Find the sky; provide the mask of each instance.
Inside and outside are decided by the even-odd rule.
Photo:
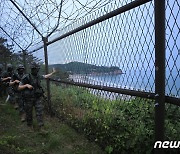
[[[152,75],[151,78],[154,78],[154,65],[155,57],[154,59],[155,52],[154,47],[155,43],[154,36],[154,4],[153,1],[121,14],[74,34],[48,46],[48,52],[49,64],[63,64],[75,61],[87,63],[102,66],[117,66],[124,71],[129,73],[124,77],[128,78],[132,74],[131,70],[135,70],[150,71]],[[132,1],[133,0],[114,1],[116,0],[98,0],[94,1],[88,0],[65,0],[63,3],[61,20],[60,21],[60,26],[56,32],[49,38],[50,41],[59,36],[101,16],[122,6]],[[180,25],[180,2],[177,0],[166,0],[166,62],[167,80],[176,81],[180,78]],[[47,6],[47,3],[42,3],[45,1],[38,0],[25,6],[26,1],[19,0],[18,5],[25,10],[25,12],[28,16],[38,28],[43,35],[47,35],[56,24],[58,12],[58,9],[54,10],[54,15],[51,14],[50,18],[46,18],[44,12],[46,12],[42,6]],[[0,21],[5,24],[4,27],[7,31],[19,36],[16,40],[25,45],[22,45],[26,47],[31,43],[28,42],[33,34],[34,36],[33,41],[41,39],[28,23],[22,24],[25,20],[17,15],[17,10],[13,13],[11,8],[8,16]],[[41,59],[45,59],[42,49],[34,53],[34,55]],[[14,21],[17,17],[17,23],[21,23],[14,26],[15,30],[9,26],[13,27],[10,18],[7,18],[12,14]],[[29,51],[39,46],[36,44],[30,47]],[[26,38],[20,36],[25,36],[25,30],[30,35]],[[54,6],[59,4],[61,1],[55,0]],[[51,12],[54,8],[48,7],[49,8],[47,12]],[[1,2],[1,8],[5,8],[2,4]],[[2,16],[2,13],[7,14],[4,12],[0,11]],[[29,6],[33,8],[29,10]],[[35,8],[35,12],[31,11]],[[39,45],[43,45],[41,41]],[[10,25],[6,23],[11,23]]]
[[[135,68],[150,67],[150,68],[154,66],[154,12],[153,3],[148,3],[146,4],[127,12],[112,18],[108,20],[77,33],[53,44],[48,47],[49,64],[63,63],[67,63],[73,61],[77,61],[89,63],[99,65],[108,65],[106,66],[115,65],[122,66],[122,63],[127,62],[124,67],[128,67]],[[180,66],[180,54],[179,56],[180,44],[177,42],[180,42],[180,14],[178,5],[172,1],[169,1],[168,6],[166,9],[166,55],[168,63],[168,68],[173,68],[175,62],[177,66],[178,70]],[[91,16],[98,17],[101,13],[101,9],[94,14],[88,16],[84,18],[85,22],[91,21]],[[77,26],[70,25],[70,30]],[[173,9],[173,14],[171,13],[171,9]],[[132,66],[132,63],[137,63]],[[106,6],[107,9],[111,7]]]
[[[122,66],[123,62],[128,63],[123,66],[128,67],[134,62],[130,55],[134,55],[135,64],[139,60],[138,67],[146,66],[150,67],[154,65],[154,7],[153,2],[148,2],[148,3],[98,24],[84,30],[55,43],[48,47],[49,64],[61,63],[65,63],[73,61],[79,61],[99,65],[104,65],[108,66],[113,65]],[[60,20],[60,26],[56,32],[48,39],[51,40],[63,34],[99,17],[124,5],[134,0],[114,1],[116,0],[64,0]],[[0,12],[2,17],[0,21],[0,26],[4,28],[16,42],[20,44],[23,48],[30,47],[29,51],[42,45],[41,37],[26,21],[14,6],[9,1],[1,0],[0,8],[2,8]],[[31,1],[17,0],[16,3],[24,12],[32,22],[43,35],[47,35],[57,23],[56,24],[59,9],[60,9],[59,5],[61,1],[55,0],[53,4],[52,1],[41,0],[37,0],[32,3]],[[179,65],[179,43],[180,39],[179,32],[180,23],[179,2],[176,0],[166,0],[166,41],[167,39],[166,48],[166,55],[169,67],[169,68],[173,68],[175,62],[178,67]],[[35,54],[38,58],[43,59],[43,51],[39,51]],[[130,67],[136,68],[137,64]],[[50,12],[50,18],[46,17]],[[41,42],[38,46],[36,42]],[[52,8],[58,6],[56,9]],[[129,64],[128,61],[132,61]]]
[[[61,31],[62,28],[75,21],[85,15],[93,11],[98,9],[102,6],[109,2],[111,0],[62,0],[62,8],[61,5],[61,0],[39,0],[31,1],[17,0],[13,0],[19,8],[31,22],[32,25],[25,19],[19,11],[12,3],[10,0],[9,1],[5,0],[1,0],[0,7],[0,26],[24,49],[28,48],[29,52],[30,51],[38,47],[38,43],[42,44],[42,36],[44,37],[48,35],[53,31],[56,26],[58,26],[54,33]],[[16,44],[8,37],[7,39],[10,43],[15,45],[15,53],[18,50],[22,50],[17,48]],[[40,34],[31,26],[34,25],[40,33]],[[4,36],[4,32],[0,29],[0,34]],[[59,19],[59,13],[62,14]]]

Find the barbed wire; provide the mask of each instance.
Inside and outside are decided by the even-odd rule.
[[[89,1],[89,0],[84,1],[78,0],[61,0],[63,1],[55,0],[41,0],[31,1],[23,0],[25,1],[19,0],[1,0],[0,9],[0,15],[1,17],[0,22],[0,26],[18,43],[24,48],[30,47],[33,48],[38,45],[41,41],[43,36],[50,36],[52,34],[60,31],[66,26],[70,24],[95,11],[113,1],[108,0],[93,0]],[[38,30],[42,35],[41,37],[34,31],[36,31],[28,21],[24,18],[22,14],[12,3],[12,2],[16,4],[19,8],[27,17]]]

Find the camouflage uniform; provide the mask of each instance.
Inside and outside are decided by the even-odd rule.
[[[29,84],[33,86],[33,89],[31,90],[27,88],[23,90],[23,94],[25,102],[26,117],[27,123],[28,126],[32,126],[33,122],[33,107],[35,107],[36,115],[37,120],[38,124],[40,127],[44,125],[43,120],[43,104],[42,99],[43,93],[44,93],[42,88],[40,84],[40,80],[44,77],[37,74],[33,75],[35,74],[32,73],[33,69],[39,69],[39,67],[35,65],[31,66],[31,74],[26,74],[22,79],[20,85],[22,85]]]
[[[25,113],[24,102],[23,95],[22,97],[22,92],[18,90],[18,87],[19,83],[17,83],[12,86],[13,87],[14,95],[16,103],[18,103],[18,106],[20,114],[21,115]],[[13,81],[17,80],[21,81],[21,80],[24,75],[24,66],[20,64],[17,68],[18,73],[13,74],[12,77],[11,81]]]
[[[12,87],[10,86],[9,85],[11,79],[9,79],[3,82],[3,87],[4,93],[9,95],[10,96],[9,101],[12,103],[14,103],[14,95]],[[3,73],[3,78],[12,77],[13,73],[13,68],[11,64],[8,64],[7,67],[7,71]]]

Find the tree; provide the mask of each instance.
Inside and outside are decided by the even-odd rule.
[[[7,39],[5,39],[1,37],[0,38],[0,61],[6,68],[7,63],[11,63],[13,55],[12,50],[11,52],[12,48],[12,45],[8,45],[7,43]]]

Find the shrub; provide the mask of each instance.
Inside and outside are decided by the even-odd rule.
[[[154,104],[152,100],[145,99],[139,98],[135,98],[124,100],[112,100],[104,99],[92,94],[91,92],[84,88],[69,86],[64,87],[60,86],[56,86],[52,84],[51,88],[52,92],[53,107],[66,119],[69,124],[85,133],[89,139],[93,140],[103,147],[107,153],[115,153],[119,152],[124,153],[149,153],[153,150],[154,136]],[[180,111],[179,107],[172,105],[167,104],[166,107],[166,119],[165,123],[166,129],[166,138],[169,140],[180,140],[180,129],[178,129],[180,126],[179,116]]]

